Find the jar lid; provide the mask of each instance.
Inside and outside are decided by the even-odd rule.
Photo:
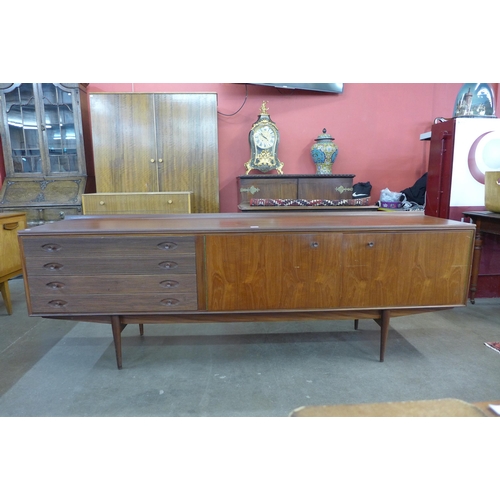
[[[334,138],[329,134],[327,134],[327,131],[325,127],[322,132],[315,140],[315,141],[326,140],[334,140]]]

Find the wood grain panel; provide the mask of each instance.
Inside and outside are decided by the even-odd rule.
[[[430,232],[416,233],[367,233],[344,235],[342,251],[342,276],[343,290],[341,306],[348,307],[371,307],[426,306],[442,304],[463,304],[466,300],[465,295],[469,278],[473,232],[444,233]]]
[[[158,156],[162,161],[158,163],[159,191],[190,191],[194,192],[193,203],[193,212],[219,213],[218,141],[217,128],[217,106],[215,94],[155,94],[155,110]]]
[[[158,183],[154,120],[154,99],[152,94],[91,94],[90,101],[96,184],[97,192],[139,192],[158,191]]]
[[[342,233],[327,234],[283,234],[207,235],[206,240],[207,304],[208,311],[304,309],[334,308],[339,305],[341,286],[339,270]]]

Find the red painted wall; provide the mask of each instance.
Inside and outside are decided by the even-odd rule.
[[[327,94],[312,92],[281,90],[262,86],[226,83],[171,84],[153,83],[90,83],[86,92],[215,92],[218,96],[218,113],[220,205],[221,212],[237,212],[237,194],[236,177],[245,174],[244,164],[249,158],[248,133],[259,112],[263,100],[268,101],[269,114],[279,128],[281,136],[278,155],[284,166],[284,174],[316,173],[309,151],[324,127],[335,139],[340,150],[333,169],[338,174],[355,174],[354,182],[370,181],[373,185],[372,202],[379,199],[380,190],[387,187],[393,191],[399,191],[410,186],[427,170],[428,142],[419,140],[420,134],[430,130],[435,117],[452,117],[456,95],[461,87],[461,83],[446,84],[442,83],[394,84],[345,83],[343,94]],[[498,97],[498,84],[492,84],[493,89]],[[0,181],[5,177],[0,164]],[[246,90],[249,95],[245,103]],[[243,105],[242,109],[234,114]]]

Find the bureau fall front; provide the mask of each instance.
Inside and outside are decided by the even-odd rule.
[[[199,214],[124,216],[88,216],[76,217],[19,231],[19,240],[22,253],[28,310],[31,316],[109,323],[113,334],[118,368],[122,367],[121,331],[129,324],[139,324],[141,334],[146,323],[308,320],[372,319],[380,324],[380,361],[384,360],[390,317],[466,305],[475,233],[475,225],[412,213],[324,213]]]

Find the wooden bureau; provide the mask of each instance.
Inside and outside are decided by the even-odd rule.
[[[357,319],[368,318],[376,320],[381,328],[380,360],[383,361],[390,317],[466,305],[475,230],[474,225],[412,213],[279,213],[202,214],[131,216],[82,216],[25,230],[18,233],[22,252],[29,315],[111,323],[118,367],[122,367],[121,332],[126,325],[148,323]]]

